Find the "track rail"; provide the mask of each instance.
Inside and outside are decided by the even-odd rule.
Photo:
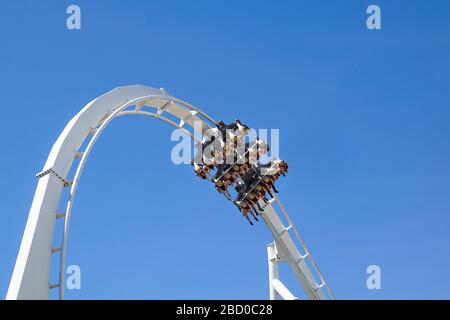
[[[94,100],[85,106],[67,125],[53,146],[42,172],[37,175],[39,179],[7,295],[6,299],[49,299],[49,290],[59,288],[59,299],[64,299],[65,265],[70,221],[74,200],[83,169],[96,142],[104,130],[114,118],[131,115],[142,115],[158,119],[182,130],[198,144],[202,142],[196,137],[218,123],[212,117],[190,104],[167,94],[164,90],[138,85],[117,88]],[[307,248],[278,198],[274,198],[289,223],[288,227],[284,226],[278,214],[274,209],[271,203],[265,204],[261,215],[273,235],[282,259],[290,265],[306,293],[309,299],[325,299],[334,297]],[[52,254],[60,254],[59,283],[53,284],[49,283],[51,269],[50,261]],[[52,247],[56,219],[63,219],[64,223],[61,246]],[[64,212],[58,212],[64,188],[70,188]],[[306,255],[302,255],[289,234],[292,227]],[[307,259],[311,260],[314,271],[320,278],[319,285],[307,263]],[[76,165],[74,179],[66,177]],[[79,150],[82,145],[87,145],[84,150]],[[326,287],[328,295],[323,291]],[[172,119],[178,119],[178,123]]]

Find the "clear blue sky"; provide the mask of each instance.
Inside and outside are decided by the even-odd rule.
[[[280,128],[281,157],[290,163],[289,176],[278,184],[280,195],[339,299],[450,298],[450,1],[443,1],[267,1],[2,1],[0,16],[0,89],[2,99],[0,177],[0,294],[5,297],[37,181],[33,176],[41,170],[51,147],[68,120],[90,100],[119,85],[140,84],[166,88],[171,93],[202,108],[216,118],[228,121],[237,118],[255,128]],[[67,291],[67,298],[268,298],[266,247],[272,238],[262,222],[252,227],[209,184],[196,178],[189,166],[174,166],[170,160],[170,126],[146,118],[132,117],[115,120],[99,140],[83,174],[72,218],[67,264],[78,264],[82,270],[82,291]],[[82,11],[82,31],[68,31],[65,26],[67,5],[79,4]],[[366,27],[366,7],[377,3],[382,9],[382,30],[370,32]],[[366,268],[375,263],[382,269],[382,290],[369,291],[366,287]],[[288,270],[283,269],[282,277],[288,287],[301,296],[300,287]]]

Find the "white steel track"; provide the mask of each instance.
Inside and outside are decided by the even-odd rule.
[[[65,260],[67,252],[68,233],[73,204],[79,180],[88,157],[101,133],[115,117],[130,115],[143,115],[158,119],[182,130],[192,138],[197,144],[202,142],[196,138],[217,123],[207,114],[188,103],[169,95],[163,90],[140,85],[135,85],[116,88],[89,103],[69,122],[53,146],[42,172],[38,174],[39,180],[28,218],[6,299],[48,299],[50,289],[59,288],[59,298],[64,299],[65,275]],[[263,207],[262,217],[274,237],[280,259],[288,263],[296,275],[309,299],[334,299],[333,295],[295,227],[278,198],[274,198],[269,204],[260,203]],[[50,275],[50,260],[52,254],[60,254],[59,283],[49,283]],[[64,228],[60,247],[52,247],[56,219],[64,218]],[[58,212],[64,187],[70,188],[69,198],[62,213]],[[275,200],[288,220],[289,226],[285,227],[271,203]],[[304,254],[300,251],[289,233],[290,229],[294,230]],[[76,169],[73,179],[66,177],[74,165]],[[307,263],[309,259],[316,277]],[[80,150],[81,146],[87,144],[86,149]],[[315,280],[318,276],[320,284]],[[178,124],[173,118],[179,119]],[[166,113],[171,118],[166,118]],[[75,160],[79,160],[77,165]]]

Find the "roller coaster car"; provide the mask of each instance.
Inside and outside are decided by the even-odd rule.
[[[223,176],[223,172],[229,172],[233,176],[240,176],[247,172],[251,167],[251,163],[249,159],[253,158],[257,160],[258,159],[267,152],[268,148],[267,144],[260,140],[255,140],[250,143],[246,143],[243,148],[231,148],[225,151],[222,160],[228,165],[224,166],[218,165],[218,174],[216,178]],[[230,150],[230,153],[225,152]]]
[[[213,181],[217,190],[222,193],[226,193],[228,186],[232,185],[236,180],[237,177],[239,173],[237,169],[236,171],[234,167],[238,165],[228,164],[219,164],[217,167],[217,171],[214,177],[213,176]]]
[[[232,123],[228,125],[219,120],[217,131],[206,141],[202,143],[201,148],[202,161],[204,164],[216,166],[220,163],[224,162],[224,160],[235,156],[238,145],[243,142],[244,136],[249,132],[249,128],[241,123],[240,120],[236,120]]]
[[[243,138],[249,131],[249,127],[241,123],[240,119],[236,119],[235,121],[228,125],[227,125],[222,121],[217,122],[218,129],[222,135],[222,137],[226,139],[228,141],[235,141],[240,138]]]
[[[256,166],[252,166],[248,172],[241,176],[241,179],[237,183],[235,188],[238,194],[234,202],[247,220],[253,225],[253,224],[249,217],[249,213],[257,220],[258,211],[253,207],[259,206],[258,201],[261,197],[260,193],[252,190],[255,183],[258,179],[258,170]],[[253,214],[252,209],[255,209]]]
[[[235,189],[238,193],[235,203],[240,207],[244,209],[246,208],[246,204],[252,204],[260,199],[264,198],[265,193],[261,185],[261,180],[257,173],[257,168],[252,167],[251,171],[241,177],[241,179],[236,185]],[[246,199],[246,203],[242,204],[241,202]],[[251,206],[247,208],[249,210],[253,207]]]
[[[234,159],[234,163],[241,164],[245,163],[248,164],[256,164],[260,157],[267,153],[269,149],[269,147],[264,141],[257,139],[250,142],[243,143],[243,138],[239,140],[234,143],[225,143],[223,147],[223,158],[228,160],[229,158]]]
[[[277,159],[278,160],[273,160],[266,164],[258,164],[259,171],[260,175],[264,176],[274,176],[277,178],[281,175],[285,176],[288,170],[288,165],[286,161]]]
[[[259,216],[258,210],[256,210],[257,206],[262,212],[262,209],[259,204],[257,199],[256,198],[253,194],[250,194],[249,197],[243,196],[245,195],[240,195],[240,198],[238,198],[237,202],[235,202],[241,212],[251,225],[253,225],[253,223],[250,218],[249,214],[255,219],[253,220],[259,221],[257,217]]]
[[[216,189],[220,192],[223,193],[227,191],[227,188],[236,182],[238,177],[241,177],[249,171],[252,167],[247,163],[242,163],[228,164],[224,163],[226,164],[221,164],[217,166],[217,171],[215,175],[212,180],[215,184]]]
[[[195,163],[192,159],[191,163],[194,167],[194,170],[197,176],[203,179],[207,179],[208,176],[207,176],[209,172],[213,169],[213,166],[211,165],[207,165]]]
[[[202,144],[201,148],[202,162],[206,164],[216,166],[224,161],[231,156],[235,156],[234,155],[235,146],[231,146],[231,147],[222,140],[218,139],[217,137],[213,136],[211,139],[203,143]]]
[[[249,212],[257,220],[252,210],[258,215],[256,207],[260,210],[262,210],[259,203],[260,200],[267,202],[268,200],[266,196],[267,192],[273,198],[272,190],[276,193],[278,193],[274,185],[278,177],[282,174],[284,175],[287,171],[287,163],[282,160],[275,160],[263,165],[258,165],[252,166],[248,172],[242,176],[240,181],[237,182],[235,189],[239,193],[234,202],[250,223],[248,215]]]
[[[223,141],[217,139],[216,137],[212,136],[210,140],[203,142],[200,149],[201,153],[201,162],[205,165],[211,166],[213,167],[217,165],[218,163],[222,162],[224,155],[225,154],[216,151],[221,150],[222,150],[223,146]]]
[[[270,150],[269,146],[263,141],[258,139],[257,139],[253,141],[245,144],[245,162],[251,164],[256,164],[258,160]]]

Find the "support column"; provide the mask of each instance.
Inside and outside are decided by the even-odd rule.
[[[270,300],[280,300],[280,297],[273,285],[273,280],[275,279],[279,279],[279,273],[278,258],[275,243],[272,243],[267,246],[268,259],[268,263],[269,279]]]

